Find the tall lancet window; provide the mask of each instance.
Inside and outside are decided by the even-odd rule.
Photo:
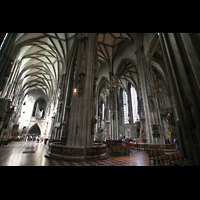
[[[124,115],[124,123],[127,124],[129,123],[128,118],[129,118],[128,115],[128,100],[126,91],[123,90],[123,101]]]
[[[105,107],[104,106],[104,102],[102,105],[102,120],[104,120],[104,111]]]
[[[133,116],[133,120],[134,124],[138,119],[139,121],[138,108],[137,93],[134,87],[132,85],[131,88],[131,93],[132,107]]]

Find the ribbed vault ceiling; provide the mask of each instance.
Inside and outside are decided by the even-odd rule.
[[[18,82],[21,86],[24,93],[34,89],[41,90],[49,97],[53,94],[53,91],[57,89],[61,73],[63,73],[63,66],[65,66],[74,40],[75,34],[73,33],[19,33],[17,36],[15,46],[15,50],[18,51],[18,67],[19,71]]]
[[[113,71],[113,67],[114,59],[115,59],[117,50],[120,44],[125,41],[133,42],[129,34],[125,33],[100,33],[98,36],[97,52],[98,54],[99,63],[105,62],[108,67],[108,69],[107,73]],[[127,60],[123,60],[120,65],[115,75],[114,72],[112,73],[119,78],[119,81],[121,85],[125,90],[125,86],[126,82],[127,81],[131,82],[136,88],[138,83],[137,71],[135,66],[131,61]],[[101,85],[100,93],[102,97],[109,94],[109,90],[106,86],[107,80],[103,78]]]
[[[43,91],[48,98],[53,95],[54,90],[56,90],[60,80],[59,80],[63,71],[63,66],[66,66],[69,54],[76,35],[75,33],[18,33],[15,43],[15,52],[17,52],[17,60],[18,76],[17,83],[21,86],[23,94],[27,94],[31,90],[35,90],[35,89]],[[127,40],[131,40],[129,35],[125,33],[98,33],[98,41],[97,50],[99,63],[104,62],[111,68],[116,51],[118,47],[121,42]]]
[[[122,41],[129,40],[129,41],[131,40],[127,33],[100,33],[98,36],[98,44],[97,46],[98,58],[100,62],[103,61],[107,63],[111,68],[113,61],[117,49],[119,45]]]

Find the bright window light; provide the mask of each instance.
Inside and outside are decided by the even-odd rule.
[[[124,122],[125,124],[129,124],[128,117],[129,119],[128,114],[128,102],[127,95],[126,91],[123,90],[123,100],[124,114]]]
[[[138,119],[139,121],[138,108],[137,93],[134,87],[132,85],[131,88],[131,93],[132,107],[133,116],[133,120],[134,124]]]

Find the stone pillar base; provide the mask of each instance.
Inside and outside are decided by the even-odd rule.
[[[67,139],[66,137],[62,137],[61,140],[61,145],[66,145]]]
[[[84,161],[95,160],[104,159],[109,157],[106,151],[106,145],[104,144],[94,144],[94,146],[71,146],[61,145],[61,143],[60,142],[56,142],[50,144],[49,150],[47,154],[45,154],[45,157],[50,158],[52,158],[64,160]]]

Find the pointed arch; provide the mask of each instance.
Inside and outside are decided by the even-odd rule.
[[[31,133],[31,130],[34,130],[35,127],[35,130],[39,130],[40,131],[33,133],[36,135],[41,135],[41,128],[39,124],[37,123],[36,123],[32,125],[28,128],[27,135]],[[39,133],[40,134],[35,134],[35,133]]]
[[[136,66],[136,65],[133,60],[126,58],[124,58],[120,63],[116,72],[115,75],[116,76],[120,79],[121,84],[124,85],[124,81],[130,82],[136,89],[138,92],[138,82],[139,84],[138,75],[138,70]],[[126,88],[125,86],[124,88]]]

